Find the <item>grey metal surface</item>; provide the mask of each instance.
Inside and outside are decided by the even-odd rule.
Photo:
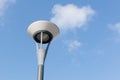
[[[43,80],[44,78],[44,65],[42,64],[40,65],[38,65],[38,75],[37,80]]]

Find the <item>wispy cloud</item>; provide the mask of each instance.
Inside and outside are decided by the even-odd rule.
[[[14,1],[16,0],[0,0],[0,17],[4,15],[5,11],[9,6],[10,5],[16,2]]]
[[[79,41],[75,39],[74,40],[67,40],[67,41],[65,41],[65,43],[67,47],[66,47],[66,49],[68,51],[68,53],[71,56],[71,61],[74,65],[80,66],[79,53],[80,52],[79,50],[80,50],[81,47],[82,45],[82,43]],[[78,52],[79,51],[79,52]]]
[[[90,19],[90,18],[94,16],[95,12],[90,6],[77,7],[79,6],[72,4],[63,5],[65,6],[61,5],[58,4],[54,6],[52,10],[53,18],[52,16],[51,21],[57,24],[60,28],[61,29],[66,30],[71,29],[80,28],[86,24]]]
[[[115,38],[113,39],[117,42],[120,42],[120,22],[114,24],[110,24],[108,25],[109,29],[111,29],[115,35],[114,36]]]
[[[110,24],[108,25],[111,30],[112,30],[116,33],[120,34],[120,22],[115,24]]]
[[[77,40],[71,40],[66,42],[68,49],[69,53],[70,52],[74,51],[80,48],[81,46],[81,42]]]

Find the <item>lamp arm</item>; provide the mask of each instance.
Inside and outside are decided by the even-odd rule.
[[[45,64],[45,60],[48,52],[49,47],[51,43],[50,41],[47,46],[45,51],[44,62]]]

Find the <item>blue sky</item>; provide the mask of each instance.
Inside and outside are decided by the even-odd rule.
[[[35,43],[28,35],[26,31],[28,26],[33,22],[39,20],[48,20],[57,24],[60,29],[60,35],[54,40],[52,42],[49,49],[45,65],[45,76],[44,80],[120,80],[120,48],[120,14],[119,5],[120,1],[118,0],[61,0],[33,0],[0,0],[0,37],[1,35],[0,42],[0,80],[37,80],[37,61]]]

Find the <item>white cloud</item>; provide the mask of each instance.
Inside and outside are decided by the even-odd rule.
[[[67,30],[69,29],[80,28],[87,23],[90,18],[94,16],[95,12],[90,6],[87,6],[79,7],[73,4],[68,4],[64,6],[60,5],[58,5],[58,4],[54,6],[52,10],[53,16],[51,19],[51,21],[57,24],[60,29]]]
[[[8,6],[12,4],[15,3],[15,0],[0,0],[0,17],[3,16],[6,9],[6,8],[10,7]]]
[[[120,22],[119,22],[115,24],[109,24],[108,27],[112,30],[114,35],[112,39],[116,42],[119,43],[120,43]]]
[[[69,52],[79,49],[81,47],[81,43],[77,40],[70,40],[72,41],[67,41],[68,50]]]
[[[109,28],[115,32],[116,33],[120,34],[120,23],[115,23],[117,24],[109,24]]]

